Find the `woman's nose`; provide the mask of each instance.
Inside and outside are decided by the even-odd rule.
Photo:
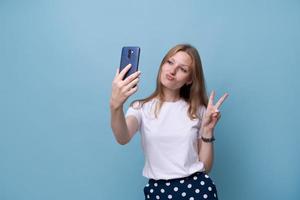
[[[177,70],[176,67],[172,67],[170,71],[172,75],[175,75]]]

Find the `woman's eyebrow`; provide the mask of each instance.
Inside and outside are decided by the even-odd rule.
[[[176,62],[176,60],[172,57],[168,59],[170,59],[170,60],[176,63],[178,63],[178,65],[183,66],[189,67],[189,65]]]
[[[184,64],[180,64],[178,65],[189,67],[189,65]]]

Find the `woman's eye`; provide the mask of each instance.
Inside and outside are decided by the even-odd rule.
[[[169,60],[166,62],[171,65],[173,64],[173,62]]]
[[[181,67],[181,69],[180,67],[181,71],[185,72],[186,74],[187,70],[185,68]]]

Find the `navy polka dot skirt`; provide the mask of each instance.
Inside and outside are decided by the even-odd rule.
[[[145,200],[166,200],[170,199],[177,200],[214,200],[218,199],[217,194],[216,188],[213,182],[209,176],[203,172],[197,172],[187,177],[167,180],[159,180],[149,179],[148,183],[144,188]]]

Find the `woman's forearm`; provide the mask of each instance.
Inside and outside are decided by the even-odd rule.
[[[118,143],[123,145],[128,143],[130,139],[128,128],[126,122],[125,115],[124,117],[123,107],[120,107],[116,108],[112,106],[110,106],[111,114],[111,127],[113,131],[115,137]]]
[[[214,146],[213,142],[205,142],[201,140],[201,142],[199,154],[199,159],[204,163],[205,171],[208,173],[212,169],[214,157]],[[213,136],[213,131],[203,131],[202,134],[203,137],[206,138],[212,138]]]

